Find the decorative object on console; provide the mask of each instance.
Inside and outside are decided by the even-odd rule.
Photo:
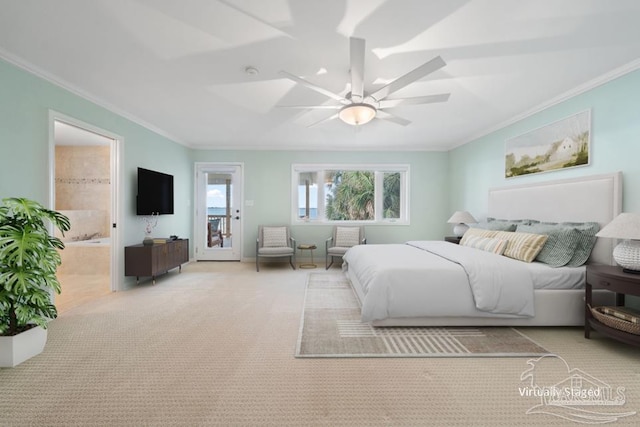
[[[614,248],[613,257],[617,264],[623,267],[623,271],[627,273],[640,274],[640,214],[636,213],[621,213],[595,235],[598,237],[624,239]]]
[[[459,237],[463,235],[470,227],[466,224],[472,223],[476,223],[478,222],[469,212],[465,211],[456,211],[449,219],[446,223],[452,224],[456,224],[453,229],[454,235]]]
[[[149,216],[144,216],[143,218],[146,224],[145,229],[145,236],[143,240],[143,245],[150,246],[154,244],[154,240],[151,236],[153,229],[157,226],[158,218],[158,214],[152,214]]]

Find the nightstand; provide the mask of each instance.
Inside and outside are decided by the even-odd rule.
[[[451,243],[458,244],[459,244],[462,238],[463,237],[451,236],[445,236],[444,240]]]
[[[605,289],[616,293],[616,306],[624,306],[625,294],[640,296],[640,275],[629,274],[623,272],[621,267],[617,266],[599,265],[589,265],[586,267],[585,310],[585,338],[589,338],[592,329],[597,331],[605,335],[623,342],[634,345],[640,345],[640,335],[631,334],[605,325],[594,318],[589,308],[592,303],[592,289]]]

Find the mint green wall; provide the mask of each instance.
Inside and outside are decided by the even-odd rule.
[[[635,71],[547,109],[505,128],[451,151],[450,156],[449,180],[451,189],[450,210],[463,209],[472,212],[477,219],[486,217],[488,188],[622,171],[623,175],[623,212],[640,212],[640,71]],[[591,109],[592,130],[591,141],[591,164],[587,166],[509,179],[504,179],[504,140],[589,108]],[[640,309],[640,298],[629,297],[629,304]]]
[[[366,234],[369,243],[384,243],[401,242],[414,239],[441,239],[449,228],[446,222],[451,213],[448,208],[447,171],[448,153],[438,152],[326,152],[304,151],[233,151],[199,150],[193,152],[192,162],[242,162],[244,166],[244,200],[254,200],[254,207],[243,207],[243,257],[250,258],[255,256],[255,241],[259,224],[289,224],[291,207],[291,166],[295,163],[398,163],[410,165],[410,190],[411,194],[410,217],[411,225],[371,225],[366,227]],[[321,247],[325,239],[330,236],[332,227],[328,225],[309,225],[292,226],[292,233],[298,242],[315,243]]]
[[[619,171],[623,171],[623,211],[640,212],[640,118],[640,71],[635,71],[577,96],[451,151],[449,159],[450,210],[468,210],[479,219],[485,217],[487,212],[487,192],[489,188],[552,180]],[[587,166],[508,179],[504,179],[504,154],[505,140],[589,108],[591,109],[592,130],[591,141],[591,164]]]
[[[49,206],[49,111],[52,110],[123,137],[122,151],[120,204],[124,219],[120,225],[122,239],[119,255],[123,259],[123,246],[140,242],[143,236],[144,223],[135,214],[135,196],[136,170],[138,166],[173,174],[175,178],[175,216],[161,216],[154,235],[163,236],[172,234],[192,238],[193,222],[193,179],[194,161],[235,161],[244,163],[245,189],[245,200],[254,200],[254,206],[245,208],[244,223],[243,256],[248,259],[254,256],[257,225],[264,223],[288,223],[290,219],[290,185],[291,163],[406,163],[410,165],[410,184],[411,198],[410,225],[384,226],[372,225],[367,228],[367,236],[370,243],[402,242],[411,239],[439,239],[448,232],[449,227],[445,222],[449,215],[447,183],[448,152],[320,152],[298,151],[227,151],[191,150],[53,84],[0,60],[0,197],[22,196],[34,199]],[[292,230],[299,241],[322,243],[330,233],[330,226],[297,226]]]
[[[154,234],[161,236],[173,234],[191,238],[193,216],[190,202],[193,193],[192,180],[193,169],[189,149],[44,80],[0,60],[0,198],[16,196],[32,198],[49,207],[49,109],[123,137],[121,173],[120,177],[122,193],[120,199],[122,211],[120,259],[124,259],[123,246],[141,242],[144,235],[144,223],[135,215],[136,169],[139,166],[175,175],[175,215],[161,216]]]

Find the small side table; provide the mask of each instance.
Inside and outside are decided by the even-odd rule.
[[[463,237],[453,236],[445,236],[444,240],[455,244],[459,244],[462,238]]]
[[[296,247],[301,251],[308,250],[310,251],[311,262],[309,263],[301,263],[299,264],[299,268],[304,269],[312,269],[317,268],[317,265],[314,263],[313,258],[313,250],[317,249],[317,246],[314,244],[301,244]]]
[[[595,330],[607,336],[632,345],[640,346],[640,335],[633,334],[607,326],[594,318],[589,308],[592,304],[592,289],[604,289],[616,293],[616,306],[624,306],[626,294],[636,296],[640,296],[640,276],[623,272],[621,267],[617,266],[601,265],[587,265],[586,270],[585,303],[585,338],[589,339],[591,330]]]

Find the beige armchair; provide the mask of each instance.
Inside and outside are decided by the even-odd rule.
[[[258,231],[258,236],[256,242],[256,269],[259,273],[259,257],[268,258],[289,257],[289,262],[295,271],[295,250],[296,244],[295,239],[291,236],[289,226],[259,226]]]
[[[334,226],[332,236],[325,241],[325,246],[326,256],[325,258],[326,270],[334,263],[334,257],[342,257],[349,248],[361,244],[366,244],[366,240],[364,226]]]

